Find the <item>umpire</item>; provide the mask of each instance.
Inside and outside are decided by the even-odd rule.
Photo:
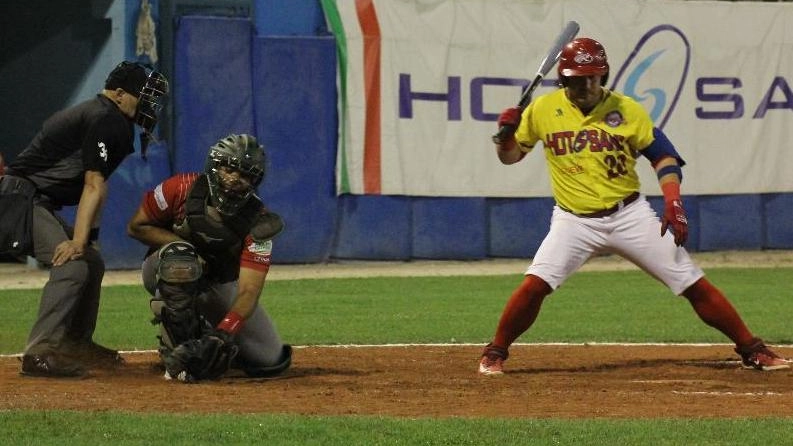
[[[43,288],[37,318],[31,330],[22,360],[21,375],[55,377],[73,377],[85,375],[87,367],[117,366],[124,362],[118,352],[95,343],[92,339],[98,314],[101,286],[105,269],[104,261],[93,243],[98,237],[101,210],[108,194],[107,179],[133,150],[135,123],[142,127],[141,142],[147,142],[156,123],[162,100],[168,92],[168,82],[162,74],[143,65],[125,61],[116,66],[107,78],[103,90],[92,99],[57,112],[46,120],[29,145],[8,166],[0,190],[29,190],[33,209],[29,214],[33,224],[27,224],[30,238],[29,246],[16,246],[19,255],[32,255],[40,263],[50,267],[49,279]],[[57,213],[62,207],[77,205],[74,227],[70,227]]]

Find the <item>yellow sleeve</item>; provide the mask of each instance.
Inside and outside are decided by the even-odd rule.
[[[633,116],[633,122],[631,123],[635,128],[628,140],[629,146],[636,151],[640,151],[648,147],[655,140],[653,133],[654,124],[644,107],[630,97],[626,97],[626,103],[630,108],[628,116]]]
[[[536,126],[531,124],[535,114],[536,102],[531,102],[523,112],[521,121],[515,133],[515,137],[521,151],[527,153],[531,151],[539,140],[539,137],[535,134],[533,130]]]

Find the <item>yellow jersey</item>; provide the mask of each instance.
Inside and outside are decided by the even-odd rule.
[[[654,141],[652,120],[642,106],[630,97],[604,88],[604,99],[586,116],[567,98],[564,89],[538,97],[523,112],[521,122],[515,134],[520,150],[530,152],[537,143],[542,140],[550,176],[553,196],[559,206],[576,214],[586,214],[610,208],[627,196],[639,190],[640,184],[635,167],[640,151],[646,148]]]

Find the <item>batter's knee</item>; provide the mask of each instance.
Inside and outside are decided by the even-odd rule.
[[[533,274],[529,274],[525,276],[523,281],[519,287],[520,292],[528,296],[542,298],[552,293],[553,289],[545,280]]]
[[[683,291],[681,294],[683,296],[689,300],[695,300],[705,298],[713,294],[716,289],[706,278],[702,277],[695,282]]]

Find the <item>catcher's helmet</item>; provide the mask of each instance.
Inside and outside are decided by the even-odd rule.
[[[151,135],[157,123],[159,114],[163,107],[163,102],[169,91],[169,84],[165,76],[150,66],[134,62],[123,61],[116,66],[108,76],[105,82],[105,90],[120,88],[139,99],[135,117],[136,122],[146,134]]]
[[[266,159],[263,146],[259,144],[255,137],[247,134],[231,134],[220,140],[210,148],[206,161],[205,170],[208,180],[211,197],[214,205],[221,214],[232,215],[239,211],[253,194],[263,179],[265,172],[265,163]],[[229,169],[238,173],[237,180],[227,173]]]
[[[578,38],[573,40],[563,47],[560,57],[558,67],[558,73],[560,80],[563,84],[566,77],[575,76],[583,76],[598,75],[602,76],[601,83],[605,85],[609,72],[609,67],[605,50],[603,46],[597,41],[589,38]]]

